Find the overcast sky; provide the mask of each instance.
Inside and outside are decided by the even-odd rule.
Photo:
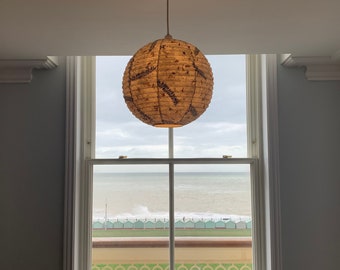
[[[212,100],[206,112],[197,120],[183,127],[174,128],[175,157],[221,157],[226,154],[235,157],[246,157],[246,86],[245,55],[219,55],[217,56],[207,56],[213,70],[214,78],[214,90]],[[96,89],[97,87],[96,106],[96,158],[116,158],[122,155],[132,158],[143,157],[151,158],[168,156],[168,128],[156,128],[145,124],[134,117],[125,104],[122,92],[122,78],[124,70],[130,56],[99,56],[97,60]]]

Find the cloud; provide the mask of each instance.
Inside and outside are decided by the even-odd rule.
[[[174,129],[175,157],[221,157],[224,155],[231,155],[235,157],[244,157],[246,154],[246,124],[240,124],[217,122],[212,123],[194,124],[190,126]],[[98,157],[116,157],[120,155],[126,155],[130,157],[166,157],[168,152],[167,148],[168,142],[168,130],[151,127],[137,121],[122,124],[118,127],[113,128],[108,125],[102,127],[102,131],[97,131],[97,153]]]

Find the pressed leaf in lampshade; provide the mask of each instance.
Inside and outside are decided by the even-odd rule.
[[[198,118],[208,107],[212,97],[213,81],[212,71],[209,63],[204,55],[195,46],[183,41],[172,39],[170,35],[165,38],[155,41],[146,45],[137,51],[128,63],[124,73],[123,82],[123,93],[126,104],[135,117],[148,124],[157,127],[179,127],[187,124]]]

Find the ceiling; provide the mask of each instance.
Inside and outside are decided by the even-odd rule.
[[[0,58],[10,59],[25,58],[38,58],[50,55],[130,55],[147,43],[166,35],[166,0],[26,0],[1,0],[0,7]],[[170,0],[170,32],[174,38],[181,39],[194,44],[207,54],[272,53],[291,53],[298,56],[338,56],[340,51],[340,0],[284,0]]]

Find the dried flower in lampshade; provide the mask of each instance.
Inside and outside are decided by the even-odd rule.
[[[194,46],[186,42],[174,39],[169,34],[163,39],[157,40],[139,49],[130,60],[125,70],[123,80],[123,93],[126,104],[132,113],[139,119],[147,124],[157,127],[179,127],[187,124],[198,118],[208,107],[212,97],[213,81],[212,71],[209,63],[204,55]]]

